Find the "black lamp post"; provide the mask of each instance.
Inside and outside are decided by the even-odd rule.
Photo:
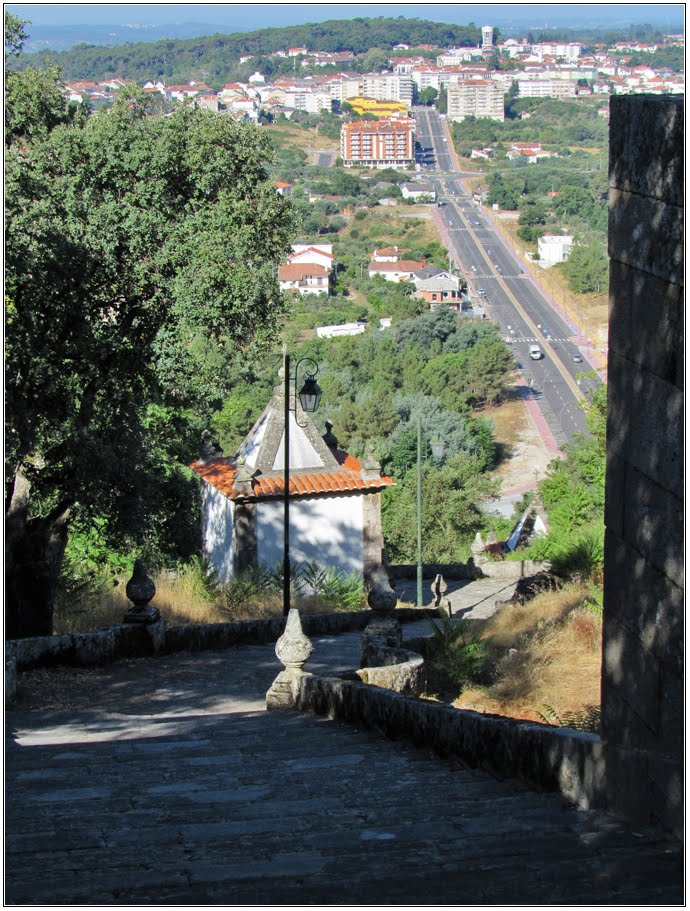
[[[312,358],[301,358],[295,366],[294,381],[294,403],[292,407],[290,356],[284,347],[283,352],[284,388],[284,549],[283,572],[283,614],[287,616],[290,609],[290,588],[291,580],[290,557],[289,518],[290,494],[289,490],[290,476],[290,412],[294,410],[296,423],[300,426],[297,415],[297,388],[299,367],[302,362],[308,361],[313,369],[306,368],[306,378],[298,396],[303,412],[314,413],[318,408],[322,392],[315,379],[319,367]]]

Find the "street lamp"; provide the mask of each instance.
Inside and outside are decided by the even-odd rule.
[[[418,420],[417,475],[417,607],[423,607],[422,580],[423,576],[422,559],[422,439],[422,419],[420,413]],[[445,444],[438,438],[431,442],[432,455],[437,459],[441,459],[445,452]]]
[[[283,572],[283,615],[288,616],[290,608],[290,585],[291,581],[289,523],[290,494],[289,490],[290,476],[290,412],[294,410],[297,426],[307,426],[299,424],[297,408],[297,390],[299,367],[305,360],[310,363],[312,369],[305,368],[306,378],[298,395],[303,412],[312,413],[318,409],[322,392],[316,381],[318,366],[313,359],[307,357],[299,359],[295,366],[294,379],[294,401],[292,403],[290,357],[285,346],[283,352],[284,392],[284,549]]]

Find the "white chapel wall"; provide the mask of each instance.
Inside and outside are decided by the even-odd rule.
[[[363,571],[363,497],[358,494],[295,500],[290,501],[290,554],[292,563],[315,561],[323,566],[336,568],[347,573]],[[283,563],[283,525],[284,507],[282,501],[273,500],[259,503],[257,510],[257,555],[259,563],[273,567]]]
[[[234,506],[233,502],[208,483],[204,483],[202,494],[202,532],[203,552],[217,575],[220,582],[224,584],[233,576],[233,532]]]

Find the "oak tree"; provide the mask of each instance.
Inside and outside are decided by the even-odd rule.
[[[180,427],[184,407],[202,410],[228,392],[228,363],[273,336],[284,308],[276,279],[277,263],[288,249],[291,229],[291,204],[276,193],[263,166],[271,151],[261,130],[185,105],[166,118],[150,116],[143,95],[124,92],[109,112],[27,131],[6,151],[6,633],[10,637],[51,633],[53,600],[70,521],[76,516],[106,516],[112,533],[127,533],[140,542],[151,536],[162,474],[178,480],[180,465],[191,457]]]

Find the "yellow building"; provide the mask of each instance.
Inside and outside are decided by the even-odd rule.
[[[380,101],[370,98],[360,96],[348,98],[347,102],[358,115],[370,114],[379,117],[388,117],[395,114],[403,114],[407,115],[408,111],[407,107],[404,103],[397,101]]]

